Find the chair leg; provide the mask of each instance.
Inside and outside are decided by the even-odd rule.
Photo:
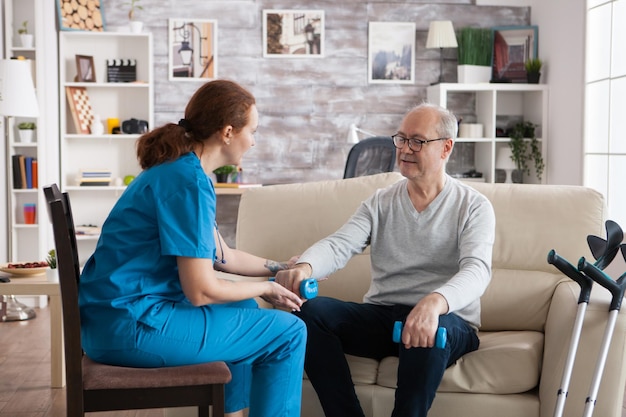
[[[210,406],[199,406],[198,409],[198,417],[209,417],[209,412]]]
[[[212,392],[212,417],[224,417],[225,413],[225,399],[224,384],[217,384],[213,385]]]

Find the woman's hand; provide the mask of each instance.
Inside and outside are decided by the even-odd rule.
[[[265,301],[277,307],[288,309],[292,311],[300,311],[300,308],[303,302],[294,292],[290,291],[276,282],[272,281],[268,281],[267,284],[268,290],[260,297]]]

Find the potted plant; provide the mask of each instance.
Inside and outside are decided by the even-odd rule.
[[[543,63],[539,58],[531,58],[525,62],[525,68],[527,76],[527,82],[531,84],[538,84],[541,75],[540,71]]]
[[[135,20],[135,12],[138,10],[143,10],[143,7],[138,3],[142,0],[130,0],[130,2],[125,4],[129,6],[128,16],[130,23],[131,32],[138,33],[142,32],[143,26],[143,22]]]
[[[491,78],[492,52],[493,54],[493,31],[488,28],[479,28],[468,27],[460,29],[457,33],[458,53],[458,83],[465,83],[489,82]]]
[[[530,175],[529,161],[534,162],[535,174],[540,182],[545,166],[540,145],[535,133],[536,125],[527,121],[517,122],[510,130],[509,133],[510,140],[509,144],[511,148],[511,158],[514,162],[517,168],[513,173],[513,182],[519,183],[523,183],[523,173]]]
[[[58,282],[58,275],[57,264],[56,253],[55,249],[51,249],[48,253],[46,260],[47,264],[48,264],[49,268],[46,272],[46,276],[48,281],[53,282]]]
[[[33,122],[20,122],[17,127],[18,127],[20,142],[28,143],[32,142],[34,130],[36,129],[36,124]]]
[[[22,47],[27,48],[31,48],[33,45],[33,35],[28,33],[28,21],[26,20],[27,21],[23,21],[21,26],[17,31],[20,36],[21,43]]]
[[[220,183],[224,183],[228,182],[229,175],[230,175],[237,172],[237,167],[234,165],[225,165],[214,170],[213,173],[215,174],[217,182]]]

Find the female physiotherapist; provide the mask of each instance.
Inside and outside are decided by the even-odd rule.
[[[95,251],[86,264],[81,277],[79,295],[82,322],[83,350],[94,360],[109,364],[139,367],[163,367],[222,360],[229,364],[234,379],[226,387],[226,411],[233,416],[242,415],[242,410],[249,407],[249,417],[295,417],[300,415],[300,405],[306,330],[302,321],[290,313],[277,309],[260,309],[253,298],[260,297],[276,306],[299,311],[302,301],[298,296],[274,282],[234,282],[216,278],[215,269],[247,276],[271,276],[289,264],[267,260],[230,248],[223,241],[215,224],[216,196],[209,174],[220,166],[240,163],[243,154],[255,144],[254,135],[259,120],[254,96],[232,81],[218,80],[204,84],[190,99],[183,118],[176,124],[170,123],[143,135],[137,142],[137,156],[143,171],[131,182],[114,207],[105,222]]]

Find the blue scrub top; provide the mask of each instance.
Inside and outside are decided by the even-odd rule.
[[[83,349],[127,349],[135,346],[135,335],[138,322],[157,329],[164,325],[175,303],[187,302],[180,284],[176,260],[178,256],[215,259],[216,248],[213,235],[215,220],[216,197],[213,184],[202,168],[195,153],[189,153],[172,162],[164,163],[145,170],[132,181],[115,205],[104,224],[95,252],[88,260],[82,272],[79,290],[79,298],[82,326]]]

